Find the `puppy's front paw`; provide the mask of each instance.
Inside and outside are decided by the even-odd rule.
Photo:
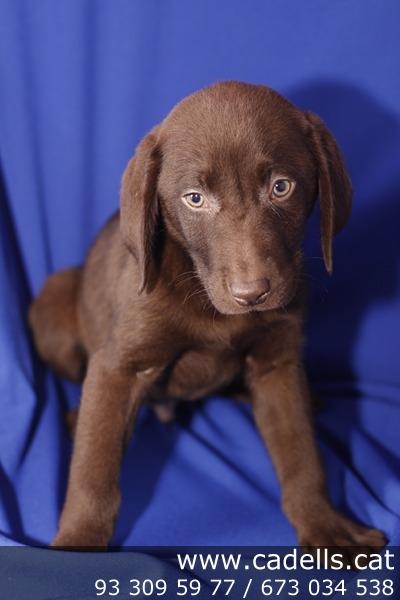
[[[387,541],[383,533],[377,529],[364,527],[333,511],[329,514],[320,516],[319,518],[299,528],[299,544],[304,550],[312,552],[317,548],[328,548],[329,550],[342,552],[345,563],[353,568],[357,567],[355,563],[355,558],[358,554],[363,553],[368,557],[372,553],[378,552],[386,543]],[[361,567],[361,561],[357,564]]]
[[[50,547],[61,549],[67,549],[72,550],[72,549],[92,551],[107,550],[108,540],[104,533],[100,531],[86,527],[79,528],[67,531],[60,530],[52,542]]]

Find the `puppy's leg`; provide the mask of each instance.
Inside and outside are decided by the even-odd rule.
[[[80,336],[77,312],[77,302],[82,272],[82,268],[70,268],[53,274],[48,278],[38,296],[32,304],[29,310],[29,322],[37,351],[43,360],[47,362],[58,374],[73,381],[82,381],[86,365],[86,356]]]
[[[110,541],[120,502],[119,477],[126,431],[150,381],[149,377],[143,379],[129,373],[114,362],[113,355],[101,350],[92,356],[84,384],[77,426],[66,501],[62,512],[58,534],[53,542],[53,546],[64,547],[105,547]]]
[[[249,383],[252,391],[255,419],[260,432],[268,448],[282,487],[283,508],[287,516],[297,531],[300,545],[310,547],[359,546],[377,548],[385,544],[384,536],[377,530],[363,527],[344,517],[335,510],[328,499],[323,470],[317,449],[313,430],[311,401],[305,375],[301,367],[294,363],[286,363],[269,370],[263,364],[263,359],[250,361]]]

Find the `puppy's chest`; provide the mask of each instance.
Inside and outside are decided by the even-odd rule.
[[[201,331],[192,332],[186,336],[187,345],[167,367],[153,390],[153,395],[158,401],[169,398],[195,400],[209,395],[229,386],[234,381],[240,380],[244,372],[246,354],[262,332],[266,333],[264,328],[249,328],[245,322],[238,319],[236,323],[225,329],[221,324],[215,324]]]
[[[158,400],[171,398],[185,400],[196,400],[211,394],[227,386],[242,374],[244,359],[241,353],[230,348],[202,346],[185,351],[168,366],[154,388],[152,394]]]
[[[257,319],[251,315],[238,315],[232,316],[219,315],[199,322],[194,325],[192,322],[183,325],[184,334],[193,346],[201,348],[213,348],[217,351],[229,351],[242,352],[251,346],[260,335],[266,335],[268,330],[268,322],[261,318]]]

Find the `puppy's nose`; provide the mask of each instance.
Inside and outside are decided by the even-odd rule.
[[[261,303],[264,301],[270,290],[270,281],[264,277],[263,279],[259,279],[249,282],[241,282],[237,281],[230,284],[230,290],[234,299],[239,305],[246,306],[253,306]]]

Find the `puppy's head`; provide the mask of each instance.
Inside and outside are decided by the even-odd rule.
[[[160,217],[166,229],[189,255],[213,305],[220,313],[231,314],[278,308],[288,303],[294,295],[301,265],[301,248],[305,223],[318,195],[320,199],[322,252],[327,270],[332,271],[332,238],[347,222],[351,205],[351,186],[341,155],[334,139],[322,121],[313,113],[303,113],[277,93],[265,87],[227,81],[206,88],[181,101],[162,123],[143,139],[124,173],[121,197],[121,224],[124,240],[137,259],[141,275],[140,291],[151,288],[156,280],[159,259],[158,224]]]

